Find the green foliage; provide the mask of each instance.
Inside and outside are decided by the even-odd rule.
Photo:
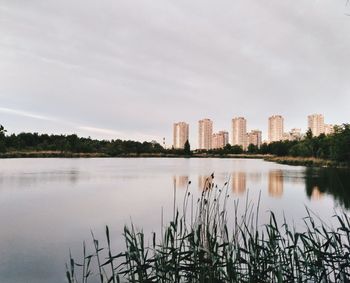
[[[237,145],[233,145],[231,148],[230,152],[228,153],[235,154],[239,154],[243,153],[243,149],[242,146]]]
[[[321,219],[318,223],[307,208],[303,231],[298,231],[286,222],[278,223],[275,214],[271,211],[269,222],[261,226],[258,221],[259,205],[256,210],[248,204],[243,215],[238,215],[237,202],[233,203],[235,214],[228,214],[226,207],[230,205],[228,201],[228,183],[222,188],[215,187],[211,180],[207,179],[201,196],[194,207],[189,206],[191,194],[187,188],[181,209],[174,213],[173,219],[162,230],[160,237],[153,233],[151,239],[147,239],[142,231],[137,231],[132,224],[124,228],[125,251],[115,254],[111,248],[111,235],[106,227],[106,244],[103,248],[93,235],[93,252],[87,255],[84,243],[83,248],[83,260],[79,264],[70,256],[66,274],[68,282],[80,282],[85,283],[90,279],[99,279],[99,283],[116,282],[150,282],[305,282],[347,282],[350,277],[350,248],[348,244],[350,237],[350,218],[346,213],[334,215],[338,223],[335,228],[328,227]]]
[[[279,156],[289,156],[287,155],[298,157],[311,157],[327,159],[338,162],[350,164],[350,124],[345,124],[341,126],[337,126],[334,134],[326,135],[322,134],[316,137],[313,136],[310,130],[306,134],[305,138],[299,141],[283,141],[267,144],[263,144],[260,149],[259,152],[263,154],[273,154]]]
[[[184,145],[184,154],[189,156],[190,154],[191,156],[191,150],[189,141],[187,140]]]
[[[4,126],[0,124],[0,135],[4,135],[6,131],[4,127],[2,127]]]
[[[348,124],[341,125],[343,126],[337,128],[332,140],[330,143],[331,144],[330,149],[330,157],[334,160],[350,163],[350,125]]]
[[[0,152],[11,151],[54,151],[78,153],[99,153],[108,156],[119,156],[149,154],[159,154],[163,153],[182,156],[189,156],[192,154],[189,142],[187,141],[184,149],[171,149],[165,150],[160,144],[152,142],[140,142],[128,140],[124,141],[119,139],[110,141],[104,140],[94,140],[90,138],[83,138],[76,135],[52,135],[33,133],[25,133],[5,135],[6,131],[0,124]],[[265,143],[259,148],[253,145],[248,146],[247,153],[258,154],[270,154],[278,156],[312,157],[326,159],[341,163],[350,164],[350,124],[344,124],[335,128],[335,133],[327,136],[322,134],[314,138],[310,129],[306,134],[305,138],[299,141],[281,141],[268,144]],[[206,151],[201,150],[200,153],[218,154],[223,156],[229,154],[242,154],[244,151],[241,146],[227,144],[224,148]]]
[[[69,135],[52,135],[33,133],[27,133],[13,134],[5,136],[3,130],[0,130],[0,151],[1,149],[1,142],[3,142],[6,148],[10,151],[56,151],[78,153],[103,153],[110,156],[120,156],[130,154],[153,153],[159,153],[164,152],[164,148],[159,143],[130,141],[114,140],[109,141],[105,140],[94,140],[90,138],[79,137],[75,134]]]
[[[268,153],[279,156],[286,156],[288,155],[290,150],[297,142],[295,141],[280,141],[278,142],[274,142],[269,144],[269,151]]]
[[[302,142],[300,142],[294,145],[290,148],[289,153],[291,156],[298,157],[310,157],[312,156],[312,152],[308,146],[304,143]]]
[[[6,152],[6,148],[5,135],[6,131],[4,127],[1,124],[0,126],[0,153]]]
[[[255,154],[253,153],[258,153],[259,149],[256,145],[252,144],[249,144],[247,149],[248,153],[250,153]]]

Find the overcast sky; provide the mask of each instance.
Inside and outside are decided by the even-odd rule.
[[[172,143],[172,122],[183,121],[190,123],[190,141],[195,147],[197,143],[198,119],[211,118],[214,122],[214,131],[225,130],[231,131],[231,118],[238,116],[246,117],[249,129],[262,129],[266,137],[268,115],[277,114],[284,115],[286,131],[295,126],[306,130],[308,113],[324,113],[326,122],[336,124],[350,122],[350,15],[350,9],[345,0],[223,0],[216,1],[198,0],[93,0],[0,0],[0,122],[9,132],[34,131],[42,133],[70,133],[97,138],[114,138],[161,141],[164,136],[168,144]]]

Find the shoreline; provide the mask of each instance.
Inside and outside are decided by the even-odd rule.
[[[114,156],[103,153],[80,153],[56,151],[16,151],[14,152],[0,153],[0,159],[25,158],[220,158],[225,159],[229,158],[236,159],[240,158],[243,159],[262,159],[268,162],[274,162],[279,164],[295,166],[318,167],[346,168],[350,168],[349,164],[336,162],[331,160],[309,157],[274,156],[273,155],[253,154],[219,154],[197,153],[190,155],[183,155],[164,153],[144,153],[136,154],[138,153],[123,154]]]
[[[281,156],[271,156],[263,159],[265,160],[265,161],[278,163],[278,164],[294,166],[316,167],[320,167],[339,168],[344,168],[349,169],[350,165],[346,163],[341,163],[334,161],[325,159],[310,157],[303,157]]]
[[[16,151],[12,152],[0,153],[0,159],[23,158],[235,158],[258,159],[263,159],[267,157],[272,157],[271,155],[253,154],[217,154],[197,153],[190,155],[184,155],[165,153],[133,153],[117,155],[111,155],[103,153],[77,153],[73,152],[51,151]]]

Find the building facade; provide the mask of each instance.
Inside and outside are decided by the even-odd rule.
[[[213,124],[213,122],[209,119],[203,119],[199,121],[199,127],[198,136],[199,134],[198,143],[198,149],[203,150],[210,150],[212,147]]]
[[[302,138],[301,129],[299,128],[293,128],[292,130],[291,128],[290,135],[290,139],[293,140],[300,140]]]
[[[236,145],[241,146],[245,151],[247,147],[247,123],[245,118],[241,117],[237,117],[232,119],[232,145]]]
[[[215,133],[213,134],[212,139],[212,149],[217,149],[224,148],[228,143],[229,139],[228,135],[229,136],[228,132],[224,131],[219,131],[221,132]]]
[[[262,143],[262,132],[259,130],[252,130],[251,132],[247,134],[247,145],[248,147],[251,143],[259,148],[260,148]]]
[[[268,125],[268,143],[280,141],[284,139],[284,118],[280,115],[274,115],[270,117],[269,116]]]
[[[187,140],[189,140],[189,124],[188,124],[184,122],[177,122],[179,123],[174,123],[173,128],[173,145],[174,149],[184,149],[184,146]]]
[[[313,135],[314,136],[318,136],[323,133],[325,133],[325,131],[324,116],[321,114],[313,114],[308,116],[308,127],[311,131]]]
[[[325,124],[325,129],[324,127],[325,132],[324,130],[325,135],[330,135],[334,133],[335,132],[334,127],[334,125],[329,124]]]
[[[297,128],[293,128],[293,129],[290,130],[292,131],[283,134],[283,140],[287,140],[291,141],[300,140],[302,138],[301,129]]]

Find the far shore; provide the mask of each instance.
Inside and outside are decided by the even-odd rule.
[[[262,159],[266,161],[273,162],[281,164],[298,166],[317,167],[330,167],[349,168],[349,164],[341,164],[334,161],[324,159],[309,157],[276,156],[267,154],[249,154],[245,153],[241,154],[221,154],[199,153],[194,153],[191,155],[184,155],[164,153],[130,153],[113,156],[103,153],[79,153],[63,151],[14,151],[0,154],[0,159],[19,158],[229,158],[236,159],[240,158],[245,159]]]
[[[264,159],[268,157],[272,157],[272,155],[254,154],[219,154],[199,153],[195,153],[191,155],[172,154],[166,153],[132,153],[122,154],[114,156],[109,154],[94,152],[96,153],[78,153],[66,151],[13,151],[0,154],[0,158],[64,158],[241,158],[260,159]]]

